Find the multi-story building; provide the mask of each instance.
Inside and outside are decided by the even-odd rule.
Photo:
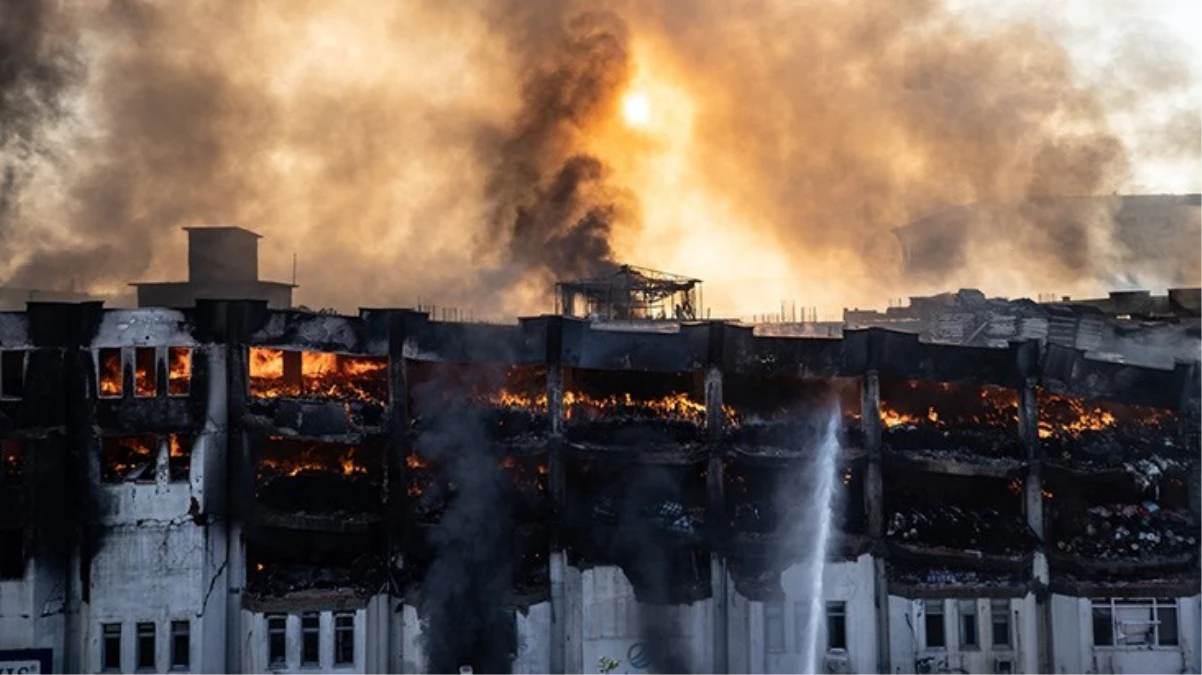
[[[268,309],[266,301],[197,301],[194,309],[105,310],[101,304],[30,303],[25,312],[0,313],[0,436],[4,453],[0,508],[0,666],[60,671],[441,672],[469,664],[479,671],[550,672],[645,671],[796,672],[809,642],[817,638],[819,667],[831,672],[1199,672],[1198,364],[1156,368],[1095,360],[1074,348],[1028,340],[997,348],[929,344],[878,328],[846,331],[840,339],[761,337],[747,327],[718,322],[683,323],[676,332],[615,331],[566,317],[538,316],[507,326],[438,322],[413,311],[365,309],[353,317]],[[832,473],[834,515],[827,535],[812,490]]]

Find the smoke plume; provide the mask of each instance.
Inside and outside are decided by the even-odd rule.
[[[492,450],[480,413],[463,404],[431,406],[417,413],[427,421],[418,445],[423,456],[434,461],[455,492],[429,538],[435,552],[423,583],[420,611],[426,622],[424,634],[428,673],[457,672],[460,666],[471,665],[475,672],[509,673],[516,648],[512,602],[513,566],[513,520],[508,483]],[[440,401],[440,395],[418,396],[417,401]],[[424,387],[439,387],[437,381]]]
[[[46,3],[39,0],[14,0],[4,5],[0,17],[0,241],[8,235],[8,220],[16,217],[17,199],[31,172],[39,161],[54,159],[53,149],[45,132],[49,125],[63,118],[67,111],[63,94],[83,76],[83,68],[72,49],[74,41],[74,27]]]
[[[410,305],[419,296],[499,315],[547,310],[552,278],[600,273],[615,259],[702,277],[717,314],[744,312],[801,294],[807,305],[861,304],[904,293],[978,284],[991,295],[1103,291],[1135,254],[1116,233],[1114,210],[1078,202],[1049,206],[1051,198],[1115,194],[1137,171],[1133,158],[1197,163],[1195,69],[1146,28],[1113,53],[1121,92],[1081,73],[1049,20],[974,17],[936,0],[873,3],[614,3],[602,11],[590,0],[412,3],[103,0],[17,0],[0,7],[0,223],[9,254],[0,265],[3,284],[62,288],[69,277],[92,292],[119,291],[129,280],[178,279],[184,241],[179,226],[235,223],[265,234],[264,276],[283,278],[299,253],[299,301],[311,306]],[[901,249],[893,229],[954,207],[990,204],[1008,238],[984,243],[947,225],[943,254]],[[1113,112],[1150,118],[1145,139],[1120,138],[1110,121]],[[1198,223],[1190,222],[1179,247],[1196,251]],[[638,93],[643,113],[629,115],[624,101]]]

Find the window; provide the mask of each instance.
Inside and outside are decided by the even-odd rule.
[[[169,347],[168,352],[168,395],[173,396],[188,396],[190,392],[191,366],[191,349],[184,347]]]
[[[975,599],[958,600],[959,640],[961,649],[975,649],[979,647],[978,639],[977,604]]]
[[[279,666],[284,664],[286,660],[286,617],[279,615],[267,616],[268,633],[269,661],[270,666]]]
[[[315,613],[307,613],[302,615],[301,620],[302,643],[301,666],[315,667],[319,665],[319,615]]]
[[[924,604],[924,620],[926,648],[946,648],[946,643],[944,612],[944,604],[942,600],[927,600]]]
[[[335,665],[349,665],[354,663],[354,616],[350,614],[335,614],[334,659]]]
[[[171,626],[171,657],[170,665],[173,670],[187,670],[190,666],[190,621],[172,621]]]
[[[1177,615],[1177,601],[1171,598],[1155,599],[1095,599],[1092,603],[1094,646],[1111,647],[1136,646],[1140,647],[1159,646],[1177,646],[1179,642]]]
[[[780,653],[785,651],[784,607],[782,602],[764,602],[764,625],[766,650],[770,653]]]
[[[117,623],[109,623],[102,626],[103,641],[102,645],[101,664],[102,670],[115,672],[121,670],[121,625]]]
[[[152,347],[137,347],[135,351],[135,397],[154,397],[157,393],[157,366],[156,349]]]
[[[23,528],[6,528],[0,530],[0,579],[22,579],[25,572],[25,532]]]
[[[154,482],[159,446],[158,436],[143,434],[130,434],[119,436],[107,436],[101,439],[101,455],[100,459],[101,481],[105,483],[119,483],[125,481]]]
[[[992,643],[995,647],[1011,645],[1010,636],[1010,604],[1008,599],[992,599],[990,603],[992,630]]]
[[[26,360],[27,354],[26,350],[5,350],[0,355],[0,397],[12,399],[18,399],[24,396]]]
[[[846,602],[827,602],[826,607],[827,637],[827,650],[838,650],[842,651],[847,649],[846,618]]]
[[[136,625],[137,635],[137,659],[136,668],[139,670],[155,670],[155,623],[141,622]]]
[[[103,348],[98,350],[98,396],[103,397],[121,397],[123,392],[122,354],[120,348]]]
[[[194,441],[194,437],[189,434],[173,434],[168,435],[168,445],[169,479],[173,482],[180,482],[187,481],[190,473],[191,457]]]

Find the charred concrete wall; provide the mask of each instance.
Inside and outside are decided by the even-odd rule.
[[[1055,599],[1143,596],[1175,599],[1181,640],[1167,648],[1196,670],[1198,573],[1196,509],[1198,367],[1188,363],[1166,370],[1095,361],[1075,350],[1028,341],[997,348],[934,345],[879,329],[848,331],[842,339],[762,337],[734,324],[687,323],[676,333],[613,332],[561,317],[524,318],[515,327],[442,323],[406,310],[363,310],[357,318],[271,310],[262,302],[208,301],[191,310],[104,310],[96,304],[31,305],[26,313],[0,314],[0,429],[6,450],[4,537],[22,547],[0,594],[0,648],[51,648],[58,669],[136,668],[145,658],[163,670],[187,654],[188,669],[260,671],[319,667],[363,672],[448,670],[595,671],[603,657],[619,661],[619,673],[652,670],[788,672],[798,651],[799,549],[785,524],[812,514],[796,512],[797,475],[810,463],[826,410],[835,410],[839,432],[836,529],[824,578],[829,621],[822,637],[827,669],[918,671],[937,650],[969,670],[1048,670],[1063,651]],[[1007,602],[1010,642],[995,650],[926,640],[928,601],[941,601],[947,626],[976,615],[982,640],[995,599]],[[1161,667],[1133,658],[1097,668]],[[1121,529],[1126,550],[1102,543]]]

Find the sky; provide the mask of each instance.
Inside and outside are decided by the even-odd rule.
[[[1159,56],[1165,59],[1176,59],[1190,64],[1193,87],[1153,100],[1135,103],[1123,112],[1112,114],[1111,120],[1122,137],[1128,141],[1133,153],[1133,173],[1125,189],[1134,193],[1194,193],[1202,191],[1202,168],[1195,157],[1172,161],[1151,157],[1146,146],[1141,153],[1141,122],[1156,117],[1158,110],[1187,106],[1202,112],[1202,0],[1058,0],[1052,3],[1033,0],[950,0],[949,5],[968,17],[977,16],[984,20],[1034,17],[1057,26],[1057,36],[1068,48],[1082,74],[1099,83],[1105,83],[1116,77],[1116,71],[1123,71],[1127,45],[1138,44],[1144,48],[1142,59],[1149,53],[1148,45],[1159,43]],[[1136,69],[1129,77],[1139,77]]]

